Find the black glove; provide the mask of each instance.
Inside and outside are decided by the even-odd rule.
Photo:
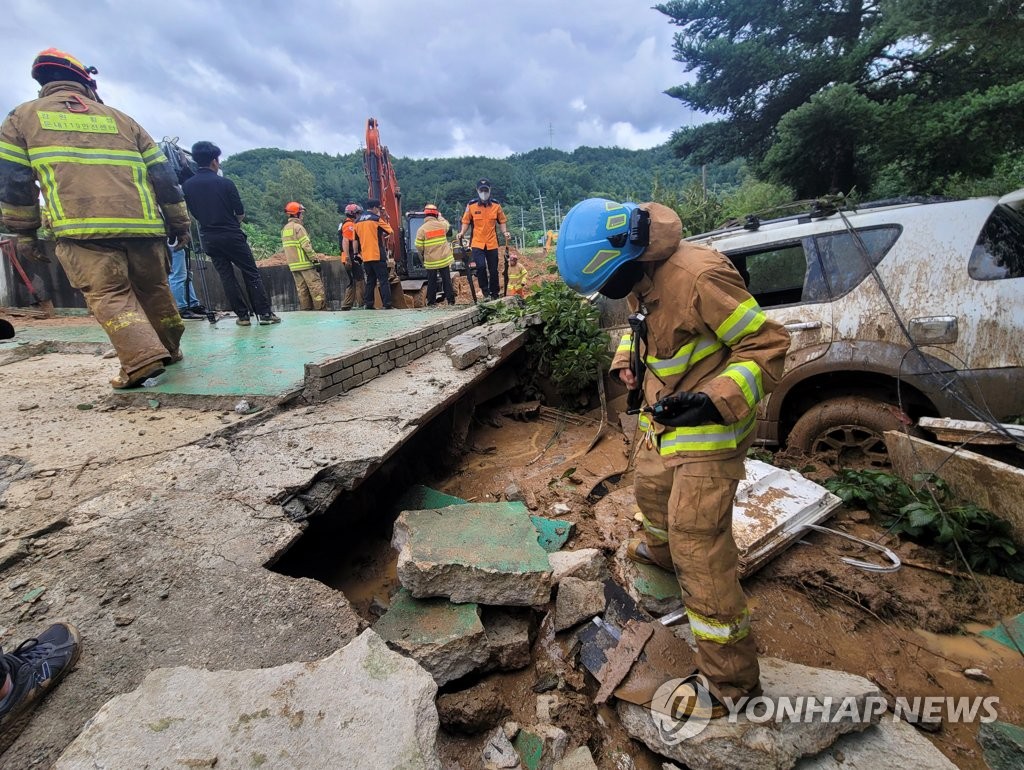
[[[654,404],[651,410],[652,418],[660,424],[672,427],[690,427],[712,423],[720,424],[724,423],[723,417],[711,400],[704,392],[683,392],[665,397]]]

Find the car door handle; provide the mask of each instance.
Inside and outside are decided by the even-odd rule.
[[[821,321],[811,321],[809,322],[797,322],[784,324],[784,328],[788,331],[800,331],[820,329],[823,325]]]

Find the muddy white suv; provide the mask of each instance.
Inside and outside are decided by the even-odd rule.
[[[785,325],[793,338],[781,384],[762,405],[759,438],[763,443],[834,455],[837,461],[886,462],[882,432],[913,424],[920,416],[1009,419],[1024,412],[1024,189],[999,199],[881,201],[841,214],[829,210],[764,222],[752,218],[744,225],[690,238],[727,254],[748,281],[749,289],[769,316]]]

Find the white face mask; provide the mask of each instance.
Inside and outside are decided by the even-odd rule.
[[[489,200],[490,196],[490,190],[478,190],[478,196],[481,201],[485,201]]]

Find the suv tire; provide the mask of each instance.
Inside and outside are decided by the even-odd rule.
[[[790,432],[787,441],[787,449],[824,457],[833,467],[881,468],[890,466],[883,436],[886,431],[895,430],[917,433],[906,421],[897,406],[861,396],[847,396],[827,400],[812,406],[797,421]]]

